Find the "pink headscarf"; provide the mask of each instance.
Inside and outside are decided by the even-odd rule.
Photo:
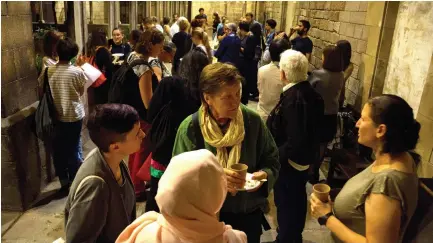
[[[154,243],[247,243],[247,238],[245,233],[233,229],[217,219],[216,214],[221,208],[226,197],[227,191],[226,178],[223,169],[213,154],[207,150],[200,150],[181,154],[172,159],[159,183],[159,187],[156,199],[161,211],[161,215],[155,212],[148,212],[137,219],[122,232],[115,243],[131,243],[135,242]]]

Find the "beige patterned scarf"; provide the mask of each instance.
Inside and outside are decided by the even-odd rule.
[[[231,165],[239,163],[240,158],[241,154],[242,142],[244,139],[245,132],[244,131],[244,123],[243,116],[240,106],[235,119],[231,120],[227,132],[223,134],[217,122],[213,119],[209,113],[207,108],[203,104],[200,108],[200,126],[205,142],[217,149],[217,158],[219,162],[223,168],[230,168]],[[229,154],[227,152],[227,147],[232,147]]]

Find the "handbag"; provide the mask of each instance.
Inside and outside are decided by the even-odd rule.
[[[47,67],[44,74],[43,95],[39,103],[35,113],[35,117],[36,133],[37,137],[43,141],[49,141],[53,139],[55,135],[55,125],[57,118],[57,113],[51,91],[48,79],[48,67]]]

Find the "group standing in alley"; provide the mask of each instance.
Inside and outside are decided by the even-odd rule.
[[[44,93],[44,84],[49,84],[55,109],[54,164],[64,192],[69,193],[65,208],[66,242],[196,242],[259,243],[263,228],[267,228],[266,214],[269,207],[268,197],[273,190],[278,224],[276,243],[301,243],[309,204],[313,216],[332,231],[328,242],[399,242],[415,210],[418,180],[415,169],[420,157],[412,151],[417,144],[420,125],[413,117],[413,110],[401,97],[383,94],[368,101],[357,124],[360,144],[372,148],[376,159],[372,165],[348,181],[334,202],[322,202],[314,194],[307,203],[306,183],[319,183],[319,169],[329,143],[337,134],[337,114],[344,104],[344,90],[352,69],[350,41],[342,40],[323,49],[322,69],[311,70],[309,64],[314,44],[307,35],[312,25],[303,19],[287,33],[279,30],[275,19],[267,19],[262,26],[249,12],[239,22],[213,12],[211,22],[201,7],[198,15],[190,21],[178,14],[170,27],[170,17],[159,18],[152,16],[144,18],[139,29],[131,31],[129,40],[125,40],[125,33],[120,27],[112,30],[110,40],[103,28],[92,32],[80,56],[76,42],[53,31],[47,32],[44,42],[44,68],[39,78],[40,95]],[[83,159],[80,137],[84,121],[96,148]],[[260,182],[254,190],[242,190],[248,178],[231,167],[238,164],[246,165],[252,180]],[[146,214],[136,215],[136,202],[146,200]],[[93,79],[84,66],[89,65],[101,75]],[[257,101],[257,112],[247,107],[248,101]],[[207,29],[213,29],[213,35],[207,33]],[[88,102],[89,114],[84,111]]]

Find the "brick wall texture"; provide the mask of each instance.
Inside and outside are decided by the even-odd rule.
[[[1,99],[2,103],[1,116],[3,118],[15,113],[21,109],[37,101],[37,74],[35,66],[35,61],[34,46],[32,32],[32,19],[29,2],[6,2],[2,3],[1,22],[1,55],[2,59],[1,72]]]
[[[37,101],[37,73],[35,65],[35,57],[32,30],[32,20],[29,2],[1,2],[1,18],[2,32],[1,53],[2,59],[1,72],[1,99],[2,103],[1,154],[1,202],[2,210],[24,210],[29,207],[40,192],[40,188],[53,177],[53,172],[50,155],[46,151],[43,144],[35,137],[30,128],[30,123],[35,117],[21,110]]]
[[[353,73],[346,83],[346,101],[348,104],[355,105],[357,97],[362,95],[359,91],[360,82],[359,67],[362,61],[362,54],[366,53],[368,33],[368,26],[365,25],[368,2],[346,2],[340,1],[328,2],[298,2],[296,8],[296,12],[293,24],[294,26],[302,19],[308,20],[311,24],[311,28],[309,32],[310,37],[313,42],[314,46],[310,65],[310,69],[317,69],[321,67],[323,49],[328,45],[334,44],[339,40],[347,40],[351,43],[352,49],[352,57],[351,61],[354,65]]]

